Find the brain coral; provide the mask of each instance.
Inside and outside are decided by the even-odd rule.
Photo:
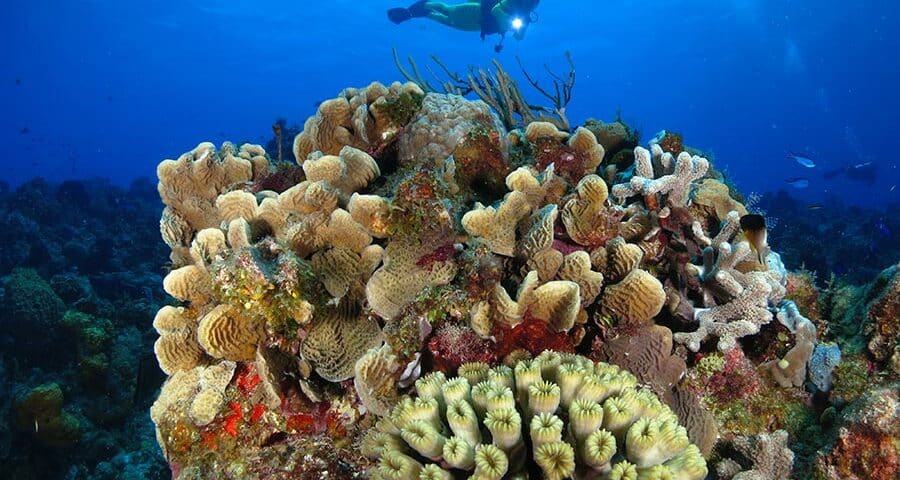
[[[583,357],[546,351],[533,360],[520,361],[514,368],[470,365],[466,370],[483,372],[478,375],[448,379],[441,372],[422,378],[416,384],[417,397],[405,399],[369,433],[363,444],[363,453],[379,460],[372,478],[451,478],[453,472],[472,472],[472,478],[499,479],[514,475],[541,475],[549,479],[605,477],[613,479],[652,478],[704,479],[707,473],[706,463],[671,410],[648,391],[637,387],[635,378],[614,366],[593,362]]]

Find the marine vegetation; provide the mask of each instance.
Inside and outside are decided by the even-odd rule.
[[[767,244],[762,216],[741,222],[748,213],[707,158],[671,131],[642,146],[622,122],[596,122],[566,131],[554,123],[496,112],[497,105],[400,83],[349,88],[321,104],[294,140],[293,153],[301,172],[294,185],[276,191],[259,187],[275,170],[272,154],[256,144],[204,143],[158,167],[159,192],[165,206],[159,226],[173,265],[162,286],[178,302],[159,309],[154,321],[157,360],[168,378],[150,412],[174,478],[465,478],[503,478],[704,478],[710,471],[719,478],[842,478],[854,465],[846,435],[859,435],[881,446],[872,462],[895,462],[897,445],[883,440],[898,421],[873,431],[854,413],[861,403],[896,401],[889,393],[853,396],[854,371],[841,365],[869,362],[884,383],[896,380],[896,281],[882,281],[878,296],[863,295],[852,310],[834,296],[827,311],[867,311],[871,320],[857,335],[867,348],[850,349],[845,338],[828,329],[817,287],[786,270],[779,254]],[[846,392],[839,403],[830,392]]]

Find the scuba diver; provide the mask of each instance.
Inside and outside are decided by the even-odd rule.
[[[537,22],[537,16],[534,11],[540,0],[493,0],[471,1],[449,5],[442,2],[420,0],[405,8],[391,8],[387,13],[389,19],[397,25],[413,18],[428,18],[455,29],[463,31],[480,31],[482,41],[489,35],[497,34],[501,35],[501,40],[494,48],[495,52],[501,52],[506,33],[512,31],[514,38],[521,41],[529,24]]]

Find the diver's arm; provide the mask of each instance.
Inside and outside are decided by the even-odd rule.
[[[528,17],[530,13],[530,9],[524,8],[521,4],[520,0],[502,0],[492,8],[491,13],[500,29],[500,34],[505,34],[511,31],[517,40],[522,40],[528,27]],[[521,20],[521,25],[516,28],[512,27],[513,23],[517,18]]]

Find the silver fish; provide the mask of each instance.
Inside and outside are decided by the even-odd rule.
[[[810,158],[808,156],[795,154],[791,152],[787,152],[786,158],[796,161],[799,164],[807,168],[813,168],[816,166],[814,161]]]

